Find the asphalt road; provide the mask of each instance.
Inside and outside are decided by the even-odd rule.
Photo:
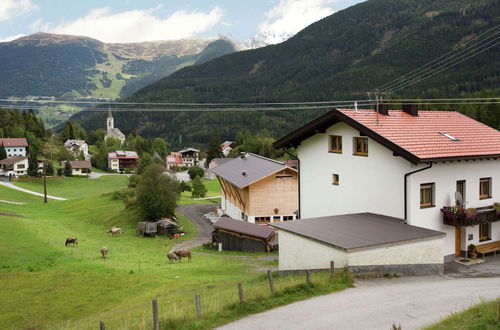
[[[206,242],[211,241],[213,228],[212,224],[203,217],[203,214],[209,213],[211,211],[216,207],[215,204],[192,204],[190,205],[183,205],[178,207],[176,211],[183,214],[195,224],[197,229],[197,234],[195,238],[191,240],[182,242],[178,244],[171,248],[171,250],[190,249],[194,247],[199,246]]]
[[[447,276],[425,276],[390,279],[363,280],[355,282],[357,287],[280,307],[239,320],[219,328],[224,329],[343,329],[354,330],[358,329],[383,330],[391,329],[392,324],[401,324],[402,329],[418,329],[436,322],[454,312],[460,311],[480,302],[482,297],[487,300],[500,298],[500,277],[488,278],[454,278]]]

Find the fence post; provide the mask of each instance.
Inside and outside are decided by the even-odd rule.
[[[105,326],[104,321],[100,321],[100,330],[105,330]]]
[[[498,315],[498,320],[500,323],[500,300],[497,302],[499,302]]]
[[[244,302],[244,297],[243,292],[242,283],[238,283],[238,289],[240,302]]]
[[[335,261],[331,261],[330,264],[330,279],[333,279],[335,275],[334,262]]]
[[[275,290],[272,274],[271,270],[267,270],[268,276],[270,287],[272,294],[273,295],[275,294]]]
[[[155,330],[159,330],[158,312],[158,308],[157,301],[158,300],[154,299],[152,301],[153,320],[153,329]]]
[[[310,271],[308,269],[304,272],[306,272],[306,280],[308,285],[312,284],[310,273]]]
[[[200,295],[196,294],[198,295],[195,295],[195,299],[197,315],[198,318],[201,318],[202,315],[201,310],[201,304]]]

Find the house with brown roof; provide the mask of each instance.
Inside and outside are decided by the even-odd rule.
[[[295,212],[298,206],[297,170],[293,169],[278,161],[250,153],[242,153],[240,156],[213,168],[209,170],[216,175],[220,183],[222,192],[221,207],[223,212],[232,218],[254,223],[262,224],[292,220],[296,218]]]
[[[14,177],[18,177],[22,175],[26,175],[28,168],[28,158],[23,156],[14,156],[1,160],[0,161],[0,176]]]
[[[302,219],[368,212],[398,218],[410,225],[446,233],[442,252],[445,261],[452,261],[457,256],[465,255],[469,244],[477,245],[500,240],[500,218],[493,207],[494,203],[500,201],[500,132],[457,112],[449,111],[421,111],[415,105],[405,104],[402,110],[389,110],[388,106],[382,105],[378,112],[372,109],[334,109],[273,143],[275,148],[295,147],[298,154],[300,171],[299,180],[299,214]]]
[[[0,138],[0,146],[3,145],[7,153],[7,157],[19,156],[23,156],[24,158],[27,154],[27,150],[28,144],[26,138]]]
[[[85,175],[91,173],[91,163],[88,159],[83,161],[68,161],[71,165],[72,169],[72,175]],[[65,167],[67,161],[61,161],[61,167]]]

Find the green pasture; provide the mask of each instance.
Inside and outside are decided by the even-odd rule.
[[[171,264],[167,262],[166,254],[176,243],[195,236],[195,226],[179,213],[179,220],[187,232],[186,236],[177,239],[137,237],[135,233],[136,222],[140,220],[138,212],[133,209],[126,209],[121,201],[113,199],[109,191],[126,185],[126,177],[110,176],[91,180],[76,178],[60,178],[49,185],[51,194],[73,198],[67,201],[50,201],[45,205],[41,198],[0,186],[0,200],[24,201],[27,205],[19,205],[0,203],[0,211],[17,214],[21,217],[0,216],[0,321],[2,328],[75,329],[96,329],[101,319],[109,329],[151,329],[151,300],[158,298],[161,328],[210,328],[255,312],[315,295],[341,289],[351,285],[351,277],[340,272],[335,280],[330,281],[327,274],[313,274],[314,286],[304,285],[304,276],[275,277],[278,295],[271,297],[266,276],[262,272],[272,261],[261,254],[244,256],[193,251],[192,263],[185,260]],[[194,294],[201,294],[203,318],[198,320],[195,315]],[[112,226],[122,227],[126,234],[113,237],[104,231]],[[237,285],[243,283],[247,301],[243,304],[238,303]],[[78,237],[78,246],[64,246],[65,239],[70,236]],[[103,259],[99,252],[103,245],[109,249],[109,258]],[[37,182],[22,182],[22,186],[40,188]]]

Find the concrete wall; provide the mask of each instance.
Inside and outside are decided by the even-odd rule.
[[[7,153],[7,157],[18,156],[26,156],[26,147],[5,147],[6,153]]]

